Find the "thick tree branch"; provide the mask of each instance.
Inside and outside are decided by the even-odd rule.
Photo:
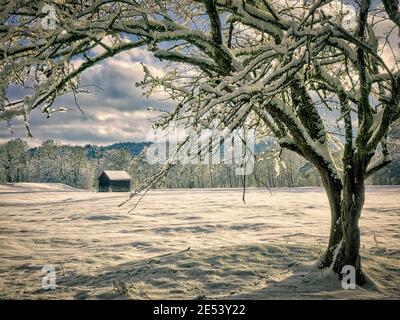
[[[385,8],[386,12],[391,20],[400,28],[400,20],[399,1],[397,0],[382,0],[383,3]]]

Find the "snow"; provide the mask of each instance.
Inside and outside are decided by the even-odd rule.
[[[74,189],[60,184],[22,184],[0,185],[0,298],[35,299],[148,299],[181,298],[190,299],[202,296],[209,298],[273,299],[330,298],[340,299],[357,298],[400,298],[400,248],[399,227],[400,201],[398,197],[400,187],[368,187],[365,207],[360,222],[362,247],[363,267],[372,280],[370,285],[356,290],[342,290],[340,282],[330,271],[322,272],[315,265],[326,246],[330,220],[328,201],[323,190],[319,188],[292,188],[272,189],[272,197],[266,189],[246,189],[246,205],[242,201],[242,189],[151,190],[132,214],[128,214],[129,206],[117,207],[128,197],[124,193],[98,193]],[[41,289],[42,270],[43,265],[55,265],[58,289],[47,291]],[[114,290],[113,281],[122,281],[129,287],[129,293],[122,295]]]
[[[125,171],[111,171],[107,170],[103,173],[111,180],[130,180],[133,178]]]
[[[371,144],[374,140],[375,139],[377,134],[378,134],[381,127],[383,116],[385,109],[383,109],[381,110],[375,114],[371,115],[373,116],[373,122],[369,130],[371,134],[371,136],[368,142],[368,144]]]
[[[44,192],[48,191],[49,192],[60,192],[83,191],[64,184],[58,183],[12,183],[10,184],[0,184],[0,200],[4,194],[13,193],[25,193]]]

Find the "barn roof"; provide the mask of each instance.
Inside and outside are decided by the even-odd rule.
[[[133,178],[125,171],[116,171],[106,170],[102,172],[103,175],[103,173],[111,180],[130,180]]]

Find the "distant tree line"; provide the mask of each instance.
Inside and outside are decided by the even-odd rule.
[[[97,185],[97,178],[103,170],[127,170],[133,178],[133,187],[137,187],[147,178],[158,172],[161,166],[150,164],[146,161],[143,151],[149,143],[121,143],[110,146],[102,147],[92,145],[78,146],[62,145],[52,140],[44,141],[40,147],[30,148],[26,142],[20,139],[14,139],[0,146],[0,182],[6,183],[21,182],[41,182],[64,183],[74,187],[86,189],[94,189]],[[266,187],[288,187],[314,185],[320,186],[319,176],[310,163],[306,162],[291,152],[283,151],[280,156],[279,161],[275,158],[263,159],[271,156],[264,152],[255,163],[254,173],[245,177],[236,175],[234,166],[224,164],[216,164],[212,165],[198,164],[175,165],[159,183],[153,187],[158,188],[232,188],[245,186]]]
[[[97,178],[103,170],[127,170],[133,178],[133,187],[138,187],[145,179],[158,172],[160,166],[149,164],[145,159],[143,151],[151,143],[119,143],[107,146],[98,146],[94,145],[78,146],[63,145],[52,140],[44,141],[41,146],[32,148],[24,141],[20,139],[14,139],[0,145],[0,183],[29,182],[39,182],[62,183],[75,187],[85,189],[97,189]],[[235,175],[235,168],[226,164],[218,164],[210,165],[200,164],[178,165],[171,169],[165,177],[153,187],[158,188],[226,188],[251,187],[281,187],[322,186],[320,178],[313,165],[292,152],[284,150],[278,154],[267,149],[262,152],[258,152],[253,173],[245,177]],[[400,184],[400,126],[396,126],[392,131],[390,142],[393,146],[393,162],[387,167],[370,177],[368,182],[372,184],[387,185]]]
[[[74,187],[86,189],[92,189],[95,185],[97,176],[104,170],[125,170],[129,168],[130,164],[134,157],[132,153],[141,151],[146,144],[137,144],[137,150],[133,150],[129,148],[133,144],[127,144],[124,149],[119,143],[112,147],[102,147],[90,145],[84,146],[78,146],[62,145],[52,140],[44,141],[41,146],[34,148],[30,148],[26,142],[20,139],[14,139],[0,146],[0,182],[42,182],[63,183]]]

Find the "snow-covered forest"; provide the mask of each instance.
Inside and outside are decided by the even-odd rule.
[[[26,142],[19,139],[15,139],[0,145],[0,183],[29,182],[63,183],[76,188],[93,190],[97,190],[97,178],[103,170],[127,170],[133,178],[133,187],[138,188],[141,183],[155,174],[160,170],[160,166],[148,163],[143,155],[146,147],[150,143],[136,143],[111,145],[106,147],[102,147],[90,145],[84,146],[75,146],[63,145],[50,140],[44,142],[40,147],[30,148]],[[256,156],[256,161],[253,173],[245,178],[236,175],[232,166],[223,163],[210,165],[204,164],[190,165],[192,164],[178,165],[169,171],[162,180],[155,184],[152,188],[229,188],[258,187],[266,188],[287,187],[322,186],[322,182],[314,165],[291,151],[285,150],[279,151],[264,146]],[[377,185],[400,185],[400,152],[399,141],[400,126],[396,126],[392,131],[389,143],[393,143],[393,162],[386,167],[369,178],[367,183]]]

